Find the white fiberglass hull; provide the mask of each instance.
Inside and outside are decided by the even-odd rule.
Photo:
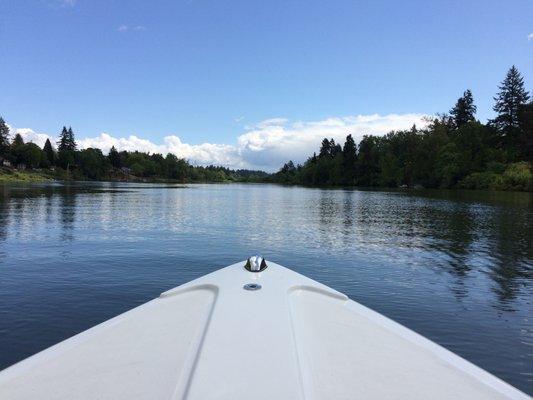
[[[164,293],[158,298],[73,337],[0,372],[0,399],[297,399],[526,399],[530,397],[490,374],[408,329],[349,299],[345,295],[269,261],[267,270],[257,273],[246,271],[242,262],[222,269]],[[250,283],[261,284],[260,290],[244,290],[243,286]]]

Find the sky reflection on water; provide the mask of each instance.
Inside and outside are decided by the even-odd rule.
[[[273,260],[332,287],[441,344],[526,391],[533,393],[532,340],[533,195],[525,193],[484,193],[480,192],[327,190],[265,185],[164,185],[108,183],[79,183],[70,185],[52,184],[0,187],[0,367],[7,366],[42,349],[157,296],[161,292],[258,252]]]

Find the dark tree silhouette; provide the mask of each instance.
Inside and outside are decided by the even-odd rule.
[[[9,149],[9,132],[10,132],[9,128],[2,117],[0,117],[0,155],[4,156],[7,152]]]
[[[77,147],[77,145],[75,141],[73,132],[71,127],[68,129],[64,126],[60,135],[59,142],[57,143],[58,145],[58,150],[59,152],[66,151],[75,151]]]
[[[47,139],[44,145],[43,150],[44,156],[43,158],[48,166],[52,166],[55,165],[56,157],[54,150],[51,143],[49,139]]]
[[[458,99],[455,105],[450,112],[450,114],[453,118],[454,124],[456,128],[460,128],[460,127],[469,122],[475,121],[475,115],[477,108],[474,104],[473,96],[470,90],[466,90],[461,98]]]
[[[114,146],[112,146],[109,152],[108,158],[109,157],[110,164],[115,168],[119,168],[122,166],[121,163],[121,159],[120,155]],[[160,155],[159,155],[160,157],[162,156]]]
[[[521,106],[527,103],[529,99],[529,95],[525,89],[523,78],[515,66],[512,66],[508,72],[504,80],[499,87],[499,91],[497,95],[494,99],[496,103],[493,108],[498,114],[494,121],[499,129],[500,129],[505,133],[515,128],[519,128],[519,114]]]
[[[343,183],[347,185],[351,185],[355,184],[356,168],[357,154],[357,150],[355,142],[351,134],[346,137],[346,140],[344,146],[342,150],[342,171]]]
[[[321,146],[319,152],[319,157],[322,158],[327,157],[331,155],[331,146],[330,141],[326,138],[324,138],[321,144]]]
[[[58,146],[58,157],[60,166],[64,168],[69,172],[70,168],[75,162],[76,144],[73,133],[72,128],[68,129],[64,126],[60,135]]]
[[[524,82],[522,76],[515,66],[512,66],[508,72],[504,80],[499,87],[499,91],[495,99],[495,104],[493,108],[498,114],[492,122],[503,138],[503,144],[508,154],[508,158],[512,161],[517,159],[522,150],[518,145],[518,139],[523,133],[521,130],[520,117],[521,109],[525,106],[529,99],[529,95],[525,88]]]

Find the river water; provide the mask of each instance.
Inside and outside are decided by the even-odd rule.
[[[158,296],[161,292],[257,253],[339,290],[355,300],[415,330],[532,395],[533,384],[533,194],[442,191],[375,191],[319,189],[246,184],[176,185],[117,183],[76,183],[67,185],[45,184],[0,186],[0,368],[3,368],[90,327]]]

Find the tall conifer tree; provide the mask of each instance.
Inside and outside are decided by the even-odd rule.
[[[470,90],[466,90],[461,98],[458,99],[455,105],[450,112],[450,113],[453,118],[454,124],[457,129],[469,122],[475,121],[475,114],[478,108],[475,106],[472,94]]]
[[[53,148],[49,139],[47,139],[43,148],[44,155],[49,165],[54,165],[55,163],[55,154]]]
[[[509,135],[513,130],[520,127],[520,110],[529,101],[529,95],[525,88],[523,78],[515,66],[512,66],[508,72],[504,80],[499,87],[499,91],[497,95],[494,99],[496,103],[492,109],[499,114],[493,121],[498,129],[505,135]]]
[[[351,134],[349,134],[346,139],[342,152],[342,168],[343,180],[345,184],[352,185],[355,183],[355,171],[357,156],[356,149],[356,145]]]

